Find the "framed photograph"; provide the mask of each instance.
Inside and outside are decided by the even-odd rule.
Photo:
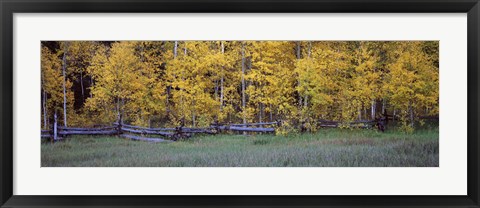
[[[479,87],[479,0],[388,1],[348,0],[335,2],[318,0],[307,1],[273,0],[248,1],[186,0],[178,1],[156,0],[137,2],[128,0],[96,1],[21,1],[1,1],[1,124],[0,203],[1,207],[267,207],[359,207],[366,206],[419,207],[424,206],[479,207],[478,101]]]

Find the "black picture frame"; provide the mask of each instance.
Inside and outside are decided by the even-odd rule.
[[[138,207],[327,207],[370,207],[374,206],[387,207],[479,207],[479,133],[478,121],[480,113],[479,108],[480,78],[479,69],[479,20],[480,6],[478,0],[407,0],[403,1],[395,0],[296,0],[232,0],[228,1],[214,0],[88,0],[81,1],[52,0],[0,0],[1,21],[0,88],[0,118],[1,122],[0,135],[0,203],[1,207]],[[12,112],[15,107],[13,100],[13,13],[116,13],[187,13],[210,12],[255,13],[259,12],[274,13],[314,13],[318,12],[339,13],[467,13],[468,35],[468,174],[468,194],[464,196],[373,196],[369,195],[361,196],[86,196],[35,196],[13,195],[13,122],[14,118]]]

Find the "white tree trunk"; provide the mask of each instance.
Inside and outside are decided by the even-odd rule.
[[[174,58],[178,57],[177,56],[178,41],[175,41],[174,44]]]
[[[374,120],[375,119],[376,105],[375,100],[372,100],[371,111],[371,119]]]
[[[220,110],[223,110],[224,100],[224,79],[223,74],[220,81]]]
[[[43,101],[42,99],[43,103],[42,101],[43,107],[43,116],[44,118],[43,117],[44,123],[44,129],[48,129],[47,122],[47,113],[46,98],[46,93],[44,89],[43,90]]]
[[[243,121],[244,125],[246,123],[245,110],[246,103],[245,92],[245,78],[244,80],[245,72],[245,49],[244,42],[242,42],[242,48],[241,50],[242,58],[241,62],[242,72],[241,80],[242,84],[242,105],[243,117]]]
[[[80,74],[80,78],[81,88],[82,98],[82,102],[83,102],[85,98],[84,97],[84,90],[83,77],[83,73],[81,70]]]
[[[298,41],[296,43],[296,53],[297,59],[301,59],[301,43],[302,42]]]
[[[386,100],[385,99],[381,99],[383,100],[382,105],[382,113],[381,111],[382,115],[384,115],[386,114],[385,110],[386,112]]]
[[[185,125],[186,112],[185,108],[184,97],[185,96],[184,93],[185,92],[183,88],[180,89],[182,93],[181,100],[181,102],[183,118],[182,125]],[[185,40],[184,51],[184,56],[187,56],[187,43]],[[182,81],[185,82],[185,69],[183,69],[182,72]]]
[[[184,54],[186,57],[187,53],[187,42],[185,42],[184,50]]]
[[[90,83],[91,87],[94,87],[93,77],[91,75],[90,77]],[[91,90],[90,91],[90,98],[93,98],[93,94]]]
[[[396,111],[396,109],[394,107],[393,114],[393,119],[391,120],[395,121]]]
[[[304,97],[304,107],[306,108],[308,105],[308,97],[306,94]]]
[[[301,43],[302,42],[298,41],[296,43],[296,53],[297,59],[301,59]],[[300,109],[302,105],[303,107],[302,97],[299,92],[298,95],[299,107]],[[298,79],[296,85],[299,86],[300,86],[300,83]]]
[[[55,109],[54,118],[54,130],[53,128],[54,132],[53,132],[54,134],[54,141],[58,140],[57,139],[57,112]]]
[[[67,127],[67,116],[66,101],[67,103],[66,96],[66,64],[66,59],[67,53],[66,48],[65,46],[63,57],[63,64],[62,68],[63,80],[63,104],[64,122],[64,126]]]
[[[224,78],[223,65],[222,67],[222,71],[220,83],[220,108],[221,112],[223,110],[224,94]],[[224,53],[224,44],[222,40],[221,45],[221,51],[223,55]]]
[[[219,100],[219,96],[218,95],[219,89],[218,80],[215,80],[214,83],[215,83],[214,90],[214,97],[215,101],[218,101]]]

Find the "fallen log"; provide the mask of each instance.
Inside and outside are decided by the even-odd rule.
[[[132,135],[126,134],[122,134],[121,137],[137,141],[141,141],[154,142],[174,142],[170,140],[166,140],[161,138],[155,138],[143,137]]]

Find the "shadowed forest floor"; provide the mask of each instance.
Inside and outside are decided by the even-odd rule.
[[[439,133],[438,128],[418,130],[411,134],[389,131],[382,133],[373,130],[323,129],[314,134],[300,134],[288,136],[260,135],[218,135],[208,136],[196,135],[188,140],[168,143],[153,143],[127,140],[122,138],[81,136],[71,137],[64,141],[53,143],[45,142],[41,143],[41,163],[42,167],[173,167],[439,167]]]

